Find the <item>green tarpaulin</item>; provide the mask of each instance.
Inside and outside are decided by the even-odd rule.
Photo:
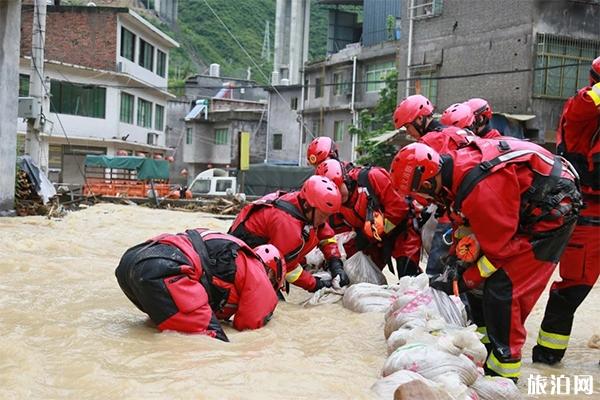
[[[136,170],[138,178],[142,180],[152,179],[169,180],[169,163],[165,160],[158,160],[141,157],[125,156],[118,156],[114,157],[110,156],[105,156],[87,155],[85,161],[85,166],[110,168],[115,169],[121,169]]]

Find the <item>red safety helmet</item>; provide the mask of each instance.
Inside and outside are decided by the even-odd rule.
[[[308,145],[307,150],[307,160],[309,164],[316,167],[319,164],[329,158],[339,159],[337,144],[329,137],[324,136],[320,136],[312,140],[312,142]]]
[[[592,61],[590,71],[590,85],[593,85],[599,82],[600,82],[600,56],[599,56]]]
[[[471,109],[475,117],[477,122],[485,121],[485,123],[492,118],[492,110],[487,100],[480,98],[471,98],[466,103]],[[478,117],[484,117],[482,119]]]
[[[269,244],[264,244],[254,248],[254,252],[262,261],[265,267],[265,269],[270,280],[276,290],[282,289],[284,286],[286,273],[287,273],[285,260],[275,245]]]
[[[433,112],[433,106],[429,100],[424,96],[418,94],[409,96],[402,101],[397,107],[393,115],[393,119],[395,128],[398,129],[405,125],[414,121],[418,116],[430,116]]]
[[[440,120],[441,123],[447,126],[454,126],[460,128],[467,128],[471,126],[474,121],[474,117],[473,113],[471,109],[467,104],[463,103],[457,103],[450,106],[444,111]]]
[[[328,178],[334,182],[339,188],[344,181],[344,174],[343,167],[340,161],[332,159],[323,161],[319,164],[315,171],[315,175],[324,176]]]
[[[440,156],[433,148],[421,143],[413,143],[402,148],[396,155],[391,163],[390,172],[392,182],[394,186],[400,193],[405,195],[414,192],[418,192],[418,190],[424,182],[437,175],[440,169]]]
[[[333,214],[339,211],[341,204],[341,194],[337,185],[327,177],[313,175],[306,180],[303,185],[300,192],[301,196],[308,204],[310,206],[317,209],[326,214]]]

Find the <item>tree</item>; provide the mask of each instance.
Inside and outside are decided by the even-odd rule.
[[[380,97],[373,109],[361,110],[359,117],[359,127],[349,127],[350,134],[359,134],[359,144],[356,150],[360,154],[359,163],[380,166],[388,169],[395,154],[396,150],[394,146],[386,143],[376,144],[372,139],[384,133],[394,129],[392,118],[393,113],[396,107],[397,95],[397,72],[395,71],[388,74],[385,78],[385,85],[380,92]]]

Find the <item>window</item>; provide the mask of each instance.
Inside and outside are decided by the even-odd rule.
[[[29,92],[30,80],[29,75],[21,74],[19,76],[19,96],[21,97],[25,97],[29,96]]]
[[[133,124],[134,108],[134,96],[124,92],[121,92],[120,116],[120,121],[129,124]]]
[[[315,81],[315,98],[319,98],[322,97],[322,82],[321,78],[316,78]]]
[[[333,84],[334,82],[333,90],[333,94],[337,96],[339,95],[343,95],[351,92],[350,89],[350,83],[344,80],[344,74],[342,73],[334,73],[333,76]]]
[[[536,71],[534,77],[534,96],[538,97],[562,99],[570,97],[581,87],[588,85],[590,63],[600,51],[600,41],[594,40],[583,40],[551,35],[542,33],[537,35]]]
[[[395,71],[396,69],[394,61],[391,61],[383,63],[370,65],[367,68],[366,77],[367,85],[366,92],[378,92],[385,87],[385,79],[389,73]]]
[[[334,121],[334,131],[333,140],[336,142],[342,142],[344,138],[344,128],[343,121]]]
[[[140,40],[139,59],[138,61],[139,65],[151,71],[153,70],[154,52],[154,47],[150,44],[141,39]]]
[[[155,109],[155,115],[154,128],[159,131],[163,131],[164,127],[164,107],[160,105],[156,104]]]
[[[192,144],[192,129],[190,128],[186,128],[186,144],[188,145]]]
[[[272,149],[275,150],[282,150],[282,139],[283,135],[281,134],[273,134]]]
[[[312,121],[312,136],[316,138],[316,137],[321,136],[321,128],[320,119],[316,119]]]
[[[121,27],[121,40],[120,55],[125,58],[135,63],[135,42],[136,36],[132,33],[123,27]]]
[[[157,57],[156,74],[162,77],[166,77],[166,53],[162,52],[162,51],[157,49]]]
[[[229,139],[228,130],[229,129],[226,128],[222,129],[216,129],[215,132],[215,144],[220,145],[225,145],[229,144]]]
[[[106,89],[101,87],[90,85],[81,85],[61,81],[51,80],[51,112],[65,114],[99,118],[105,118],[106,96]]]
[[[441,15],[443,3],[442,0],[414,0],[413,11],[413,18],[418,19],[435,17],[436,16]],[[407,3],[410,4],[410,2]]]
[[[219,179],[217,180],[216,181],[216,186],[215,191],[218,192],[225,192],[230,189],[232,188],[232,183],[233,183],[231,179]]]
[[[297,110],[298,108],[298,99],[297,97],[294,97],[291,99],[290,106],[292,110]]]
[[[411,94],[420,94],[426,97],[434,104],[437,102],[437,79],[431,79],[437,76],[437,70],[428,67],[426,68],[415,68],[411,69],[411,79],[409,88]]]
[[[148,128],[152,128],[152,103],[148,101],[138,98],[137,122],[137,125],[143,127]]]

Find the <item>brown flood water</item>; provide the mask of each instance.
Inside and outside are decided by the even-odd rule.
[[[347,399],[370,398],[369,389],[379,375],[386,356],[382,314],[355,314],[336,304],[307,309],[297,305],[310,294],[294,289],[287,303],[280,303],[271,322],[263,330],[239,332],[226,327],[231,344],[199,336],[158,332],[121,292],[114,276],[114,269],[122,253],[129,247],[161,232],[180,232],[192,226],[226,230],[230,222],[215,219],[211,215],[112,205],[98,205],[58,220],[50,220],[40,217],[0,218],[0,392],[1,399],[100,398],[287,399]],[[560,368],[536,368],[528,361],[545,303],[545,296],[526,324],[531,334],[525,349],[524,365],[520,388],[526,396],[528,374],[559,375],[594,375],[595,396],[580,395],[576,398],[600,398],[600,351],[588,348],[586,343],[593,333],[600,334],[600,289],[596,286],[578,313],[568,355]]]

